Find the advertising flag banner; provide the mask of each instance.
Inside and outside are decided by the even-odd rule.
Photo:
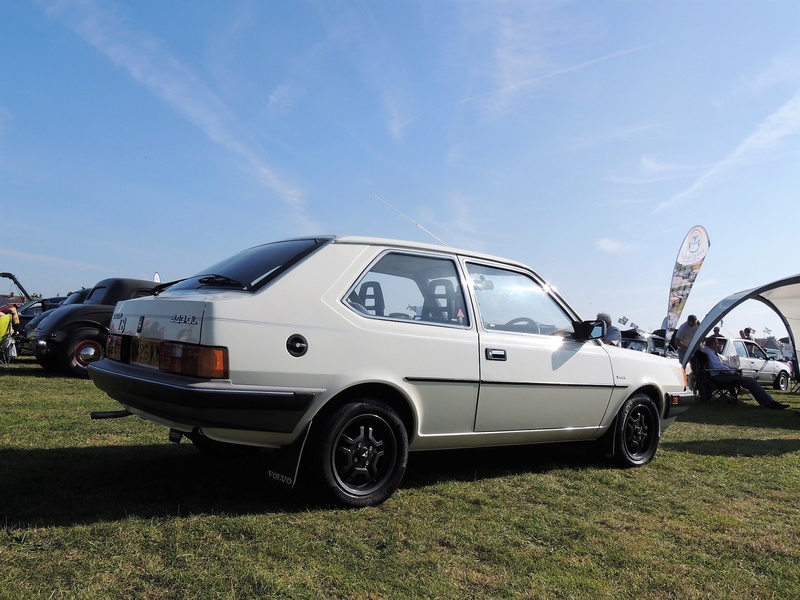
[[[685,237],[677,256],[672,276],[669,298],[668,313],[668,329],[676,329],[682,312],[684,308],[691,290],[710,246],[710,240],[704,227],[698,225],[692,228]]]

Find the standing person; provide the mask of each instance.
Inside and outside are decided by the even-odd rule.
[[[598,313],[597,319],[603,321],[606,325],[606,334],[602,339],[603,343],[618,346],[621,344],[621,333],[619,329],[611,324],[611,318],[609,314],[605,313]]]
[[[753,340],[752,331],[749,327],[744,329],[743,333],[743,337],[744,339]]]
[[[718,352],[718,338],[711,336],[706,338],[703,352],[708,358],[708,373],[712,381],[723,384],[731,384],[738,385],[748,390],[758,403],[767,408],[775,410],[786,410],[790,405],[775,401],[769,394],[755,379],[748,377],[743,377],[740,371],[723,362]]]
[[[682,364],[690,342],[695,332],[699,326],[699,322],[696,315],[689,315],[686,322],[679,327],[676,333],[675,339],[677,347],[678,357]]]

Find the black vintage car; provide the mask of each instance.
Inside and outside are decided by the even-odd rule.
[[[98,282],[90,291],[82,303],[66,304],[45,313],[33,328],[29,328],[21,343],[21,353],[35,356],[37,361],[45,370],[52,371],[60,370],[66,374],[78,377],[88,377],[86,365],[103,357],[105,352],[105,340],[114,309],[118,301],[152,295],[157,283],[145,280],[118,278],[110,278]]]

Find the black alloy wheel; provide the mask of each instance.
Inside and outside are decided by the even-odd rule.
[[[322,481],[324,485],[320,491],[323,500],[329,501],[339,506],[355,508],[378,505],[390,497],[399,485],[406,469],[408,457],[408,439],[404,425],[395,411],[383,401],[369,399],[346,404],[335,411],[323,424],[313,457],[313,479]]]
[[[656,453],[660,436],[660,419],[656,405],[649,396],[639,393],[632,396],[624,403],[619,413],[616,426],[616,437],[614,457],[618,465],[625,467],[641,466],[650,462]]]

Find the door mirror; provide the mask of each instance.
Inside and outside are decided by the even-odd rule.
[[[584,341],[603,338],[606,333],[606,325],[604,321],[598,320],[592,321],[573,321],[573,328],[574,330],[573,339],[577,341]]]

